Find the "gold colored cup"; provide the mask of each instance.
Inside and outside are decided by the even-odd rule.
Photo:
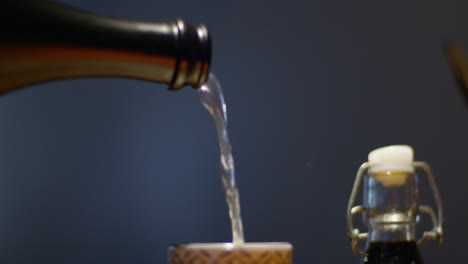
[[[244,243],[239,245],[235,245],[231,243],[199,243],[176,245],[169,248],[169,264],[292,264],[292,253],[293,247],[290,243],[284,242],[264,242],[260,243]]]

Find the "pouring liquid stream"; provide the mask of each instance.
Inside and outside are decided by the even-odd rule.
[[[234,162],[232,154],[231,147],[227,131],[227,113],[221,86],[213,74],[210,74],[208,81],[198,89],[201,101],[212,117],[215,122],[218,138],[220,153],[221,177],[226,196],[231,223],[233,243],[236,244],[240,244],[244,243],[244,239],[243,228],[240,209],[239,194],[235,180],[235,173]]]

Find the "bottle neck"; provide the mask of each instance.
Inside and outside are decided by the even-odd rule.
[[[417,177],[413,172],[391,171],[385,171],[384,173],[378,172],[371,173],[367,176],[364,197],[366,209],[366,216],[365,220],[368,227],[368,242],[393,242],[416,241],[415,231],[419,205],[418,198]]]

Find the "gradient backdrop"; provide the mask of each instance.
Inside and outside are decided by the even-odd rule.
[[[72,5],[105,15],[128,19],[164,22],[180,17],[194,24],[206,23],[213,37],[214,53],[212,69],[222,83],[228,108],[229,127],[236,164],[246,239],[250,241],[291,241],[295,247],[295,263],[357,263],[346,236],[346,205],[358,166],[365,161],[370,150],[387,144],[409,144],[415,147],[416,159],[430,162],[437,178],[444,203],[446,240],[441,248],[432,242],[422,249],[427,264],[465,262],[468,230],[468,113],[441,49],[442,40],[455,40],[468,48],[468,1],[310,1],[302,0],[238,1],[192,0],[169,1],[129,0],[66,0]],[[175,243],[198,242],[224,242],[231,240],[229,219],[220,180],[218,149],[214,125],[192,89],[175,92],[167,91],[165,86],[140,81],[111,79],[80,79],[39,85],[0,97],[0,263],[134,263],[165,263],[167,246]],[[432,205],[430,191],[423,187],[421,199]],[[423,216],[424,227],[428,228],[429,218]]]

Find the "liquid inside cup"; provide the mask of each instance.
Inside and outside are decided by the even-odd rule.
[[[169,252],[169,264],[226,264],[230,263],[243,264],[257,263],[280,264],[292,264],[292,253],[293,247],[290,243],[284,242],[267,242],[263,243],[245,243],[237,245],[230,243],[196,243],[171,246]]]

